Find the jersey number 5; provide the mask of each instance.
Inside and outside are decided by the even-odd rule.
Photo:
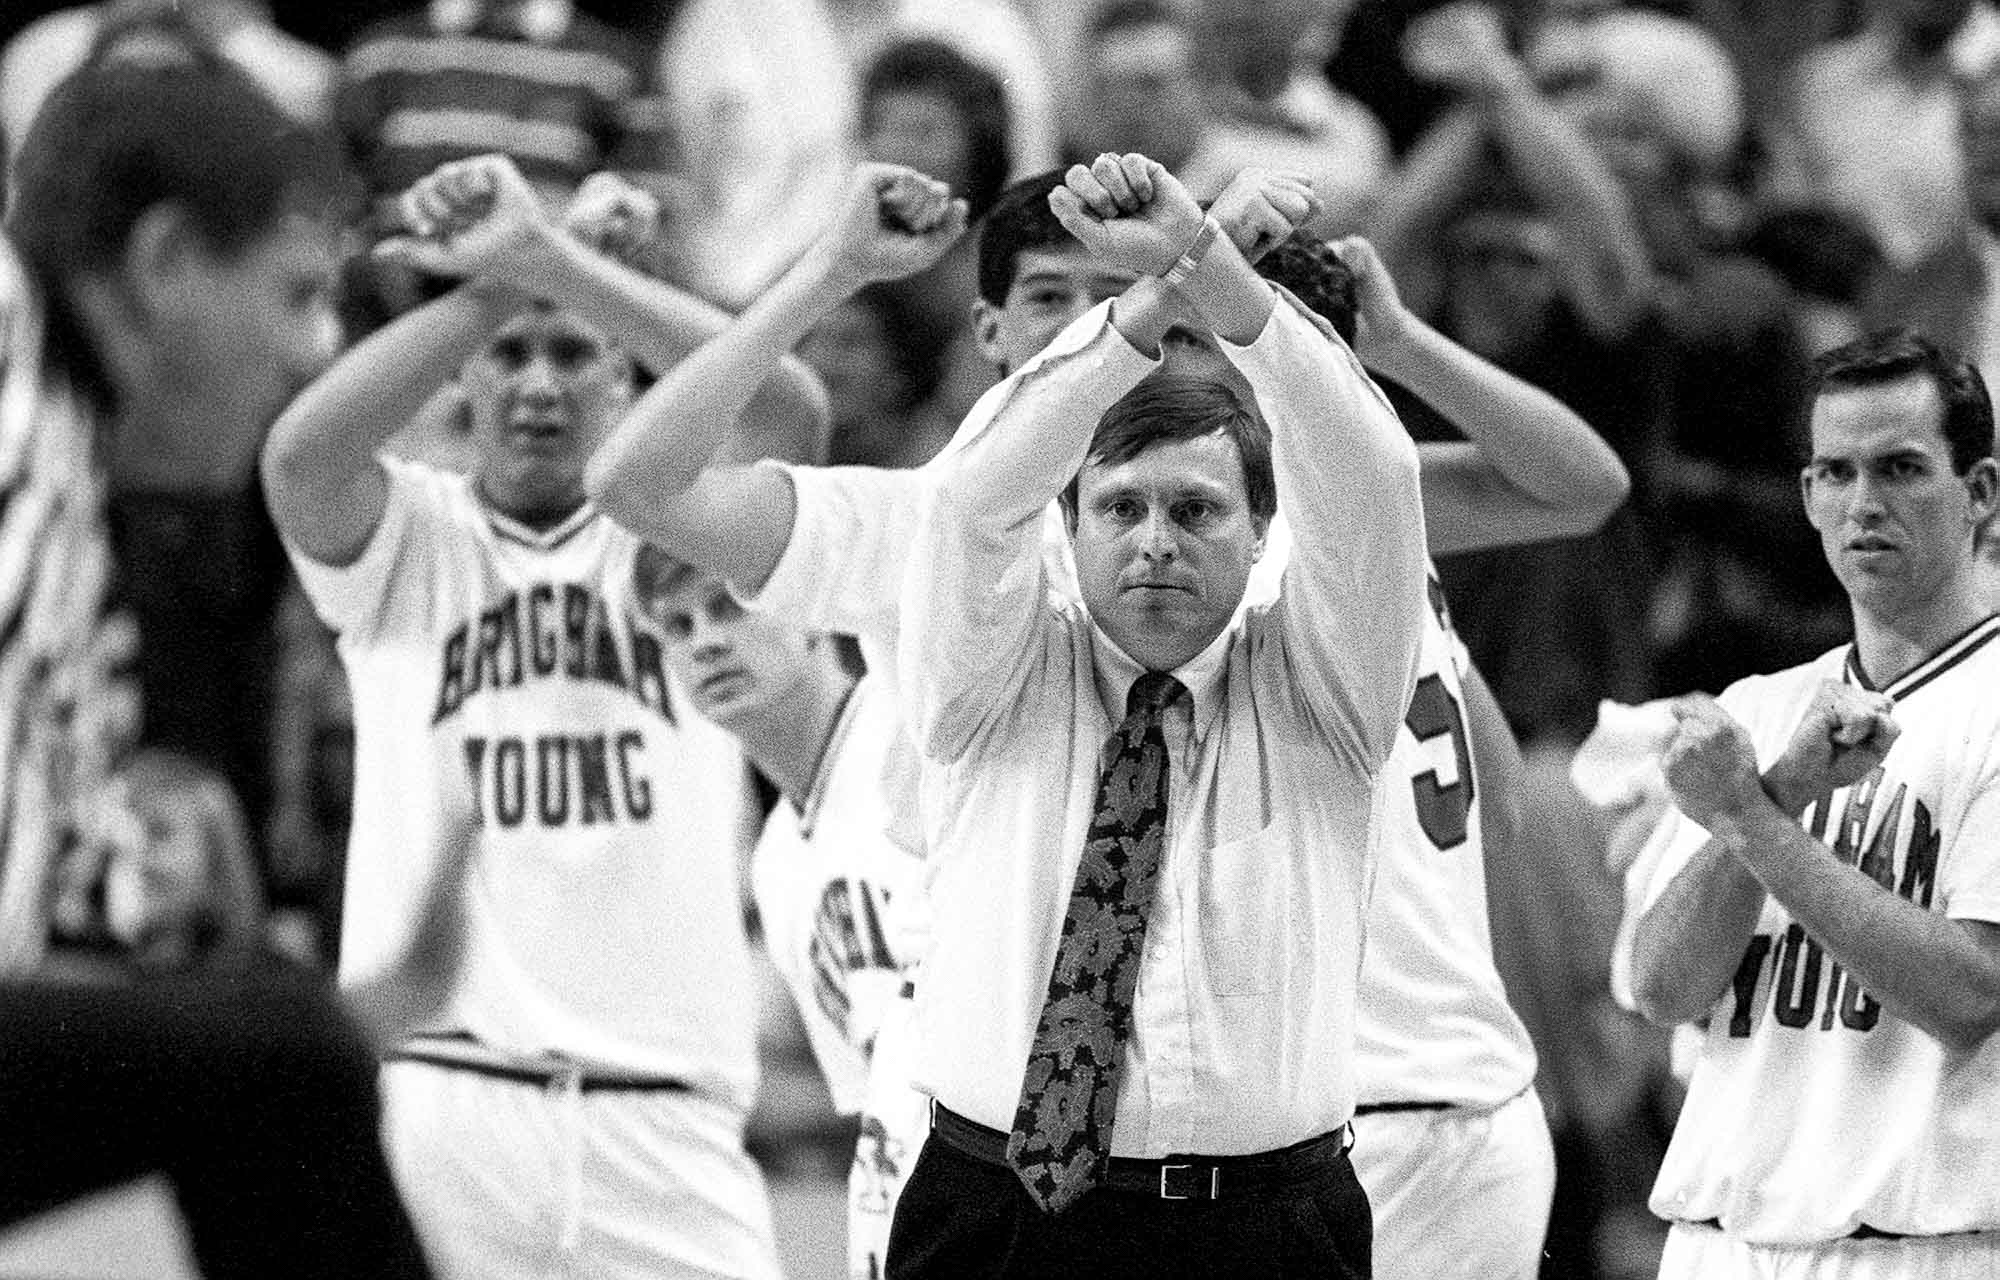
[[[1411,782],[1419,825],[1437,850],[1449,850],[1465,842],[1468,834],[1468,815],[1475,794],[1467,731],[1460,703],[1438,674],[1425,675],[1416,685],[1404,722],[1421,745],[1448,733],[1456,765],[1456,778],[1447,785],[1441,785],[1438,770],[1432,769],[1413,775]]]

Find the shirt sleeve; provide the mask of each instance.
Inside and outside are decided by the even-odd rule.
[[[779,561],[758,593],[743,596],[746,604],[808,630],[851,634],[886,652],[897,643],[903,577],[917,530],[921,493],[926,483],[923,472],[860,467],[805,467],[770,462],[790,480],[796,497],[793,530]]]
[[[1942,908],[1949,917],[2000,923],[2000,759],[1996,759],[1991,744],[1981,778],[1959,824],[1957,835],[1944,875]]]
[[[417,585],[410,579],[432,571],[435,547],[422,528],[432,474],[429,469],[385,454],[380,458],[389,478],[383,516],[361,555],[347,566],[331,566],[315,559],[287,540],[286,551],[305,591],[321,619],[346,640],[378,634],[386,624],[392,584],[405,591]],[[427,587],[420,598],[430,598]]]
[[[1249,346],[1222,345],[1249,380],[1271,430],[1280,509],[1286,512],[1295,544],[1278,600],[1266,615],[1282,643],[1291,689],[1329,737],[1350,744],[1371,770],[1387,759],[1416,681],[1425,604],[1426,557],[1416,449],[1389,404],[1344,343],[1329,340],[1287,305],[1278,305],[1259,336]]]
[[[982,397],[945,451],[931,465],[935,479],[922,503],[912,558],[904,582],[900,675],[907,717],[925,754],[945,762],[957,758],[1030,671],[1029,653],[1044,610],[1043,511],[1080,468],[1101,415],[1157,366],[1158,360],[1137,352],[1110,323],[1108,301],[1079,318],[1035,358]]]

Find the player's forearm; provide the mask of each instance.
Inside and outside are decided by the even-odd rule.
[[[1774,807],[1757,806],[1727,842],[1746,870],[1865,991],[1892,1013],[1922,1029],[1954,1052],[1972,1052],[2000,1026],[2000,928],[1951,918],[1900,897],[1843,860]]]
[[[1758,923],[1766,898],[1763,888],[1718,840],[1711,838],[1700,846],[1640,918],[1634,930],[1631,957],[1632,996],[1639,1011],[1652,1022],[1668,1026],[1699,1020],[1728,988]]]
[[[1216,335],[1239,346],[1254,343],[1265,328],[1277,305],[1276,295],[1226,236],[1219,236],[1177,290]]]
[[[263,448],[262,467],[275,519],[285,528],[318,498],[336,501],[340,490],[375,465],[375,456],[389,438],[404,427],[521,304],[520,296],[502,286],[464,286],[395,320],[350,350],[288,405],[271,430]]]
[[[966,529],[988,537],[1038,524],[1046,508],[1081,468],[1097,424],[1104,412],[1158,366],[1158,358],[1135,348],[1111,321],[1109,302],[1082,316],[1018,371],[980,397],[948,449],[930,468],[936,478],[937,501]]]
[[[600,446],[585,476],[592,499],[616,518],[640,512],[688,488],[731,439],[732,433],[748,413],[762,414],[759,391],[786,366],[792,348],[852,292],[852,285],[810,258],[793,269],[734,322],[666,372]],[[812,395],[810,434],[817,438],[825,418],[825,401],[816,378],[806,375]]]
[[[1467,506],[1503,516],[1516,508],[1529,517],[1534,537],[1575,536],[1596,529],[1629,496],[1631,476],[1617,454],[1595,430],[1554,396],[1510,374],[1450,340],[1419,319],[1410,315],[1389,341],[1369,346],[1364,363],[1403,386],[1462,431],[1474,447],[1470,461],[1436,469],[1426,457],[1426,509],[1436,518]],[[1441,547],[1436,527],[1431,532],[1433,555],[1468,549],[1462,536]]]
[[[1253,386],[1271,429],[1280,510],[1286,512],[1297,545],[1284,578],[1282,614],[1286,647],[1302,695],[1327,715],[1350,720],[1371,756],[1385,758],[1406,709],[1427,601],[1423,512],[1416,450],[1390,406],[1346,345],[1326,337],[1288,307],[1276,309],[1255,344],[1228,352]]]

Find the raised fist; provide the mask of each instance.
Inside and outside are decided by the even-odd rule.
[[[660,200],[651,193],[612,173],[600,172],[589,175],[572,196],[562,215],[562,227],[583,243],[609,257],[630,264],[641,258],[657,237],[663,212]]]
[[[1497,9],[1479,0],[1456,0],[1413,21],[1402,42],[1403,61],[1414,77],[1423,82],[1466,91],[1476,91],[1492,84],[1515,59],[1508,44],[1505,22]]]
[[[1187,190],[1162,166],[1143,155],[1104,153],[1089,165],[1071,165],[1063,185],[1050,193],[1048,204],[1059,221],[1100,260],[1143,274],[1165,274],[1194,242],[1202,227],[1204,215]]]
[[[1671,796],[1683,813],[1715,834],[1733,825],[1738,815],[1762,794],[1762,781],[1757,772],[1754,750],[1745,730],[1715,699],[1705,694],[1689,694],[1671,704],[1677,728],[1663,753],[1662,768]]]
[[[1356,351],[1371,356],[1402,341],[1408,333],[1412,316],[1403,303],[1393,278],[1370,242],[1362,236],[1349,236],[1334,242],[1333,249],[1354,275],[1356,311]]]
[[[1878,767],[1901,731],[1893,719],[1893,701],[1886,695],[1834,681],[1823,681],[1788,745],[1769,773],[1774,787],[1784,789],[1794,803],[1802,804],[1814,797],[1857,783]]]
[[[1251,167],[1240,170],[1210,207],[1209,213],[1252,265],[1320,212],[1321,203],[1313,191],[1309,176]]]
[[[844,188],[836,215],[822,236],[822,251],[832,254],[834,267],[857,283],[900,279],[933,266],[965,232],[968,216],[966,201],[952,197],[946,185],[905,166],[867,162],[856,167]]]
[[[399,209],[407,233],[384,241],[374,250],[378,256],[441,275],[466,277],[488,273],[554,230],[538,198],[509,159],[497,154],[446,163],[407,190],[399,199]]]

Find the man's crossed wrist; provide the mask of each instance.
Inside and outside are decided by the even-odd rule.
[[[1162,282],[1169,287],[1177,286],[1196,271],[1222,233],[1222,228],[1213,216],[1204,216],[1202,225],[1189,245],[1161,275]]]

